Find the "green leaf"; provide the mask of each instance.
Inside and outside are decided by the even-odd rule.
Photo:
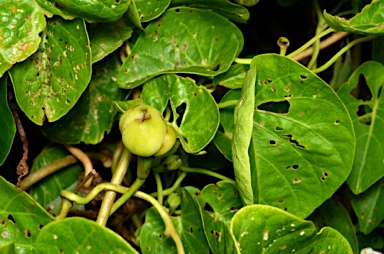
[[[372,45],[372,60],[375,61],[379,62],[382,64],[384,64],[384,49],[382,46],[384,43],[384,36],[381,36],[374,39]]]
[[[384,217],[384,178],[363,193],[359,195],[352,197],[352,207],[355,212],[358,219],[359,225],[359,230],[365,234],[369,234],[383,221]]]
[[[16,189],[16,187],[0,176],[0,197],[1,195],[0,204],[0,245],[9,244],[13,241],[18,253],[34,253],[36,239],[42,227],[54,220],[48,213],[27,194]]]
[[[17,62],[22,62],[35,52],[38,49],[41,39],[38,34],[45,28],[46,24],[45,17],[40,11],[37,5],[33,1],[25,0],[15,0],[13,1],[1,1],[0,4],[0,77]]]
[[[41,10],[47,17],[52,18],[54,14],[55,15],[58,15],[63,18],[67,20],[71,20],[75,18],[75,15],[62,8],[58,4],[51,0],[34,0],[39,6]]]
[[[172,0],[171,7],[180,6],[186,6],[204,9],[211,9],[221,15],[235,22],[241,23],[245,23],[249,20],[250,15],[249,11],[244,7],[240,5],[232,3],[228,0],[212,0],[208,1],[204,0]]]
[[[255,5],[260,1],[258,0],[235,0],[236,2],[242,5],[250,7],[251,6]]]
[[[253,121],[253,128],[250,153],[251,177],[255,203],[266,204],[285,210],[301,218],[305,218],[327,199],[331,197],[347,178],[351,170],[355,153],[355,138],[352,122],[345,106],[333,90],[326,83],[300,64],[286,57],[272,54],[267,54],[254,57],[257,70],[257,75]]]
[[[356,153],[352,171],[347,180],[349,186],[354,194],[358,194],[363,192],[384,176],[384,166],[382,161],[384,157],[384,141],[381,137],[384,126],[384,113],[382,103],[382,99],[380,95],[381,88],[384,81],[384,66],[380,63],[369,61],[361,65],[351,76],[348,81],[339,89],[338,94],[346,106],[353,121],[356,138]],[[361,83],[365,80],[367,87],[366,93],[372,95],[371,98],[355,98],[352,94],[363,88],[359,83]]]
[[[115,54],[104,59],[104,60],[93,66],[94,73],[88,87],[72,110],[66,115],[56,122],[43,125],[42,132],[51,140],[60,143],[65,143],[76,144],[83,142],[87,144],[98,144],[104,137],[105,132],[109,133],[114,123],[115,117],[117,110],[113,103],[113,101],[122,99],[123,92],[115,82],[118,71],[120,67],[120,62],[117,55]]]
[[[121,254],[125,253],[130,254],[134,254],[139,253],[125,241],[121,236],[109,229],[100,225],[93,221],[78,217],[74,217],[52,222],[43,228],[36,241],[36,253],[102,253]]]
[[[152,20],[160,16],[167,8],[170,4],[171,0],[159,0],[155,1],[139,0],[132,0],[135,2],[139,15],[141,22],[147,22]]]
[[[138,39],[129,56],[124,63],[118,75],[118,83],[124,88],[134,88],[144,83],[154,77],[164,73],[188,73],[206,76],[213,76],[226,71],[243,47],[243,37],[240,31],[235,25],[219,15],[211,11],[207,10],[194,9],[185,7],[168,9],[158,20],[150,23]]]
[[[6,243],[2,245],[0,245],[0,253],[12,254],[16,254],[15,250],[15,246],[14,242],[10,242]]]
[[[207,145],[213,138],[219,126],[219,114],[216,102],[212,96],[206,88],[202,86],[197,86],[193,80],[189,78],[182,78],[171,74],[169,75],[164,75],[149,82],[143,86],[141,97],[144,103],[154,107],[163,112],[169,100],[173,114],[173,124],[183,147],[186,152],[191,153],[197,153]]]
[[[135,3],[137,1],[133,0],[132,0],[130,5],[125,15],[126,18],[131,21],[134,25],[135,26],[141,30],[145,30],[144,29],[141,24],[141,21],[140,16]]]
[[[37,52],[26,61],[18,64],[10,70],[10,74],[18,104],[30,120],[41,126],[46,117],[50,122],[55,121],[62,117],[73,107],[88,84],[91,76],[91,55],[88,38],[83,20],[77,19],[70,21],[65,21],[59,18],[53,18],[48,21],[47,27],[43,34],[43,39]]]
[[[213,142],[210,142],[203,150],[207,153],[205,154],[200,154],[196,155],[188,154],[188,166],[192,168],[203,168],[211,170],[221,169],[227,167],[232,167],[232,166],[229,160],[225,157],[223,155],[217,148]],[[230,150],[230,145],[229,148]]]
[[[84,0],[52,0],[56,6],[60,8],[52,8],[53,14],[61,14],[57,13],[57,9],[61,10],[62,9],[66,12],[73,16],[81,18],[89,22],[114,22],[118,20],[127,10],[132,0],[106,0],[102,1]]]
[[[92,59],[93,63],[100,61],[102,59],[117,49],[127,40],[132,36],[133,26],[127,21],[123,18],[114,23],[96,23],[88,25],[88,31],[90,42],[92,55]]]
[[[334,65],[333,70],[333,75],[331,80],[329,84],[335,91],[339,91],[338,90],[342,84],[346,82],[354,70],[352,63],[352,55],[351,51],[347,51],[344,58],[344,61],[341,57],[337,59],[337,60]]]
[[[329,15],[324,9],[324,17],[330,27],[334,28],[336,30],[349,32],[357,34],[368,35],[384,35],[384,18],[382,14],[384,10],[384,6],[381,1],[374,1],[364,7],[362,11],[349,20],[346,20],[345,18]]]
[[[250,205],[239,210],[232,219],[231,227],[231,231],[237,243],[238,253],[246,254],[251,253],[311,253],[353,253],[348,241],[337,231],[331,228],[327,227],[322,228],[319,232],[316,232],[316,227],[312,222],[303,220],[289,213],[283,211],[274,207],[262,205]]]
[[[240,195],[244,205],[248,205],[253,204],[254,200],[252,186],[251,172],[252,168],[249,162],[249,157],[248,152],[252,135],[253,122],[252,121],[254,112],[255,98],[255,86],[257,70],[256,69],[255,61],[252,60],[250,68],[245,77],[242,89],[240,100],[235,109],[234,116],[234,126],[232,144],[232,158],[236,180],[239,189]]]
[[[13,141],[16,131],[16,127],[14,119],[11,111],[9,108],[7,98],[7,77],[2,77],[4,78],[0,78],[0,125],[2,129],[2,133],[0,136],[0,165],[2,165],[7,157],[12,146]]]
[[[216,184],[209,184],[202,190],[201,197],[212,208],[213,212],[206,211],[203,206],[200,206],[200,211],[203,222],[205,234],[207,238],[210,247],[213,253],[221,254],[228,253],[234,253],[235,248],[233,239],[230,233],[230,225],[232,218],[242,206],[242,204],[237,187],[231,183],[223,181],[221,181]]]
[[[50,175],[33,185],[30,189],[30,195],[42,206],[47,209],[52,202],[58,197],[61,190],[66,189],[75,183],[77,183],[79,177],[83,170],[83,167],[78,164],[74,164],[63,169],[55,173]],[[69,154],[66,149],[61,146],[56,145],[44,148],[42,152],[35,158],[31,170],[33,172],[51,163],[56,160],[63,158]],[[53,213],[57,214],[57,211],[60,211],[61,206],[53,208],[56,210],[50,213]]]
[[[213,82],[212,82],[214,86],[219,85],[226,87],[230,89],[236,89],[241,88],[244,81],[245,76],[248,69],[245,65],[241,64],[233,64],[228,71],[224,73],[214,77]]]
[[[323,227],[328,226],[336,230],[342,234],[348,241],[352,249],[355,254],[359,253],[359,248],[356,234],[355,227],[347,211],[340,202],[335,201],[330,199],[320,206],[308,219],[311,220],[315,223],[318,229]]]
[[[384,247],[384,230],[381,228],[377,228],[371,233],[367,235],[360,233],[357,235],[360,249],[366,248],[383,249]]]
[[[186,253],[197,254],[209,253],[209,247],[205,237],[199,211],[195,200],[200,192],[199,190],[193,187],[185,187],[180,190],[181,200],[181,216],[171,218],[174,225],[182,241]],[[145,222],[140,231],[140,246],[143,254],[150,253],[162,254],[160,253],[168,254],[177,253],[175,245],[172,238],[167,238],[163,233],[165,229],[164,223],[156,209],[152,208],[147,211]]]

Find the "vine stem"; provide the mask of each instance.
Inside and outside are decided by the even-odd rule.
[[[65,145],[65,148],[73,155],[79,160],[82,162],[85,170],[84,174],[85,176],[92,172],[93,168],[93,165],[89,157],[81,150],[73,146],[67,145]],[[89,188],[91,186],[93,178],[90,178],[84,185],[85,188]]]
[[[351,48],[356,45],[360,43],[372,40],[377,37],[375,36],[367,36],[355,40],[349,43],[333,56],[330,60],[320,67],[311,71],[314,73],[318,73],[323,71],[330,67],[339,57],[346,52]]]
[[[169,215],[163,206],[152,196],[140,191],[137,191],[132,195],[138,198],[144,199],[150,203],[156,208],[163,220],[165,225],[165,229],[164,233],[167,237],[171,237],[175,242],[178,254],[185,254],[184,249],[180,238],[177,232]],[[105,189],[109,192],[116,193],[116,192],[121,193],[126,193],[130,189],[119,185],[108,183],[103,183],[98,185],[85,197],[81,197],[72,192],[65,190],[60,191],[60,195],[66,199],[77,203],[78,204],[86,204],[96,197],[99,193]]]
[[[221,102],[217,104],[218,108],[220,109],[232,106],[236,106],[238,104],[239,100],[228,100],[230,101]]]
[[[118,164],[115,171],[112,176],[111,183],[113,184],[120,185],[123,180],[127,171],[130,162],[132,157],[132,155],[128,149],[124,147],[124,149],[121,156]],[[116,192],[112,191],[106,191],[104,198],[102,202],[96,222],[101,226],[105,226],[109,217],[113,203],[116,197]]]
[[[152,172],[154,173],[154,175],[157,187],[158,198],[157,199],[160,204],[163,204],[163,188],[160,176],[160,174],[156,172]]]
[[[187,174],[186,172],[182,172],[178,177],[174,183],[172,187],[169,188],[162,191],[162,195],[165,196],[167,196],[174,192],[180,185],[182,181],[183,181]],[[150,194],[151,196],[156,197],[159,195],[158,192],[155,192]]]
[[[179,169],[185,172],[192,173],[198,173],[207,175],[223,180],[228,181],[234,184],[236,184],[236,182],[234,180],[220,174],[212,171],[210,170],[198,168],[191,168],[184,166],[180,166],[180,168]]]

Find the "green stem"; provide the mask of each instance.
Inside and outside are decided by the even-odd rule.
[[[240,64],[249,65],[251,63],[252,59],[240,58],[236,58],[235,57],[234,62]]]
[[[124,147],[123,151],[118,164],[114,173],[112,177],[111,182],[113,184],[120,185],[123,180],[125,176],[130,162],[132,157],[132,155],[128,149]],[[96,222],[100,225],[105,226],[109,217],[112,206],[114,201],[116,197],[116,192],[112,191],[106,191],[104,198],[102,202],[101,206]]]
[[[230,101],[221,102],[217,104],[217,105],[219,109],[233,106],[236,106],[239,101],[240,100],[228,100]]]
[[[331,28],[329,28],[327,29],[321,33],[315,36],[310,40],[298,49],[291,53],[286,56],[292,58],[295,56],[299,54],[308,48],[315,42],[319,39],[332,32],[333,32],[333,29]]]
[[[122,154],[124,147],[124,146],[121,140],[116,144],[116,148],[114,153],[113,156],[112,161],[112,165],[111,167],[112,175],[115,171]]]
[[[182,181],[183,181],[187,174],[186,172],[182,172],[178,177],[172,187],[169,188],[162,191],[162,195],[165,196],[167,196],[174,192],[180,185]],[[158,193],[156,192],[150,194],[151,196],[156,197],[158,196]]]
[[[161,180],[160,175],[159,173],[155,173],[154,171],[154,176],[156,181],[158,197],[157,199],[160,204],[163,204],[163,189]]]
[[[372,40],[377,37],[375,36],[367,36],[355,40],[349,43],[344,47],[330,59],[330,60],[320,67],[311,71],[314,73],[318,73],[323,71],[330,67],[334,62],[346,52],[351,48],[357,44],[368,41]]]
[[[164,118],[165,121],[168,122],[169,122],[169,120],[171,115],[171,111],[169,107],[166,107],[165,110],[166,114]]]
[[[236,182],[234,180],[220,174],[212,171],[210,170],[198,168],[190,168],[185,166],[181,166],[179,169],[185,172],[192,173],[196,173],[208,175],[222,180],[228,181],[234,184],[236,184]]]

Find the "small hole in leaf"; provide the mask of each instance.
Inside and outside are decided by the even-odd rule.
[[[292,95],[290,94],[283,96],[288,99],[292,97]]]
[[[185,110],[186,112],[187,107],[186,103],[182,103],[181,105],[176,108],[176,113],[179,115],[176,121],[178,126],[181,126],[184,114]]]
[[[288,208],[286,207],[285,206],[284,211],[288,211]]]
[[[298,165],[294,165],[292,166],[293,170],[296,170],[300,167]]]
[[[271,80],[273,79],[269,78],[266,80],[270,83],[273,81]]]
[[[305,146],[304,146],[300,144],[299,143],[298,141],[294,140],[292,135],[290,134],[286,134],[288,135],[284,135],[282,136],[288,138],[290,142],[298,147],[305,149]]]
[[[358,108],[357,113],[359,122],[363,124],[370,125],[371,123],[372,117],[371,119],[372,108],[368,105],[359,105]]]
[[[178,8],[176,9],[175,10],[176,13],[180,13],[182,11]]]
[[[323,172],[324,177],[327,178],[328,177],[328,173],[325,169]]]
[[[31,235],[31,232],[30,231],[26,229],[27,230],[24,230],[25,235],[28,239]]]
[[[276,92],[277,89],[276,86],[272,86],[271,89],[273,92]]]
[[[189,231],[192,235],[193,231],[193,227],[189,227]]]
[[[359,80],[357,86],[353,89],[351,90],[350,94],[356,98],[358,100],[368,101],[372,99],[372,94],[370,89],[367,84],[365,77],[362,74],[359,76]]]
[[[14,222],[12,223],[16,223],[12,215],[10,213],[7,218],[9,219],[7,220]]]
[[[71,101],[67,99],[65,102],[68,106],[69,105],[71,104]]]
[[[39,229],[42,229],[43,227],[44,226],[40,224],[39,227]]]
[[[161,239],[162,241],[163,236],[161,233],[159,236],[160,241]]]
[[[325,178],[323,177],[321,177],[321,181],[324,183],[325,182]]]
[[[120,0],[115,0],[116,3],[120,3]]]
[[[291,166],[288,165],[286,168],[287,169],[289,169]]]
[[[276,145],[278,143],[274,140],[270,140],[269,143],[271,145]]]
[[[282,131],[285,130],[281,127],[277,126],[275,129],[275,131]]]
[[[304,75],[300,75],[300,79],[302,80],[306,80],[307,78],[308,77]]]
[[[340,122],[339,118],[338,120],[337,118],[334,123],[336,125],[338,125]]]
[[[282,101],[278,102],[267,102],[262,104],[257,107],[257,109],[271,112],[275,113],[284,114],[288,113],[290,107],[290,103],[287,101]]]
[[[239,208],[235,207],[231,207],[230,210],[231,212],[235,212],[239,210]]]

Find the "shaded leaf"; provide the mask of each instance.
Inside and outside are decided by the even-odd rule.
[[[249,6],[248,7],[255,5],[260,1],[258,0],[235,0],[236,2],[245,6]]]
[[[93,66],[94,74],[89,85],[77,103],[70,112],[59,120],[53,123],[45,124],[42,129],[43,134],[47,136],[50,140],[60,143],[71,144],[77,144],[81,142],[88,144],[98,144],[104,138],[104,134],[109,132],[113,126],[117,110],[113,103],[113,101],[122,99],[123,92],[115,82],[118,71],[120,67],[120,62],[117,55],[113,54]]]
[[[212,96],[206,88],[202,86],[197,86],[193,80],[188,78],[183,78],[173,75],[164,75],[158,78],[152,80],[144,85],[141,98],[145,104],[152,106],[163,112],[169,100],[173,114],[173,124],[183,147],[186,152],[191,153],[197,153],[207,145],[213,138],[219,125],[219,114],[216,102]]]
[[[330,27],[334,28],[336,30],[349,32],[358,34],[367,35],[384,35],[384,18],[382,14],[384,10],[384,6],[381,1],[374,1],[364,7],[361,12],[357,14],[349,20],[347,20],[344,18],[336,16],[333,16],[324,11],[324,17]]]
[[[360,250],[364,248],[368,248],[368,247],[376,249],[384,249],[384,230],[380,228],[378,228],[371,233],[367,235],[362,234],[364,233],[359,233],[357,234],[359,245]]]
[[[274,207],[262,205],[250,205],[239,210],[235,215],[231,223],[231,231],[237,243],[238,253],[248,254],[249,253],[315,253],[352,253],[352,250],[347,240],[337,231],[328,227],[324,227],[318,233],[315,226],[312,222],[303,220],[289,213],[283,211]]]
[[[42,32],[46,25],[45,17],[40,11],[37,5],[33,1],[25,0],[17,0],[13,1],[1,1],[0,4],[0,77],[10,68],[16,63],[24,61],[38,49],[41,39],[38,34]]]
[[[235,22],[242,23],[246,23],[250,16],[249,11],[244,7],[240,5],[232,3],[228,0],[212,0],[208,1],[204,0],[172,0],[171,7],[179,6],[183,5],[186,6],[205,9],[211,9],[221,15]]]
[[[358,219],[359,225],[359,230],[365,234],[369,234],[383,221],[384,217],[384,179],[382,179],[367,190],[363,193],[357,196],[353,196],[351,201],[353,209],[355,212]]]
[[[14,242],[10,242],[6,243],[2,245],[0,245],[0,253],[12,254],[16,254]]]
[[[16,127],[12,112],[9,108],[7,98],[7,77],[2,77],[4,78],[0,78],[0,125],[2,129],[2,133],[0,136],[0,165],[2,165],[7,157],[12,146],[13,141],[16,131]]]
[[[45,117],[51,122],[57,120],[63,116],[73,107],[88,84],[91,74],[91,55],[88,38],[83,20],[77,19],[70,21],[65,21],[59,18],[53,18],[48,21],[47,28],[43,34],[43,39],[37,52],[26,61],[18,64],[10,70],[10,74],[18,104],[30,120],[39,125],[42,125]]]
[[[301,218],[305,218],[326,200],[330,198],[347,178],[351,170],[355,151],[355,138],[351,119],[344,105],[333,90],[326,83],[300,64],[286,57],[272,54],[267,54],[254,57],[257,70],[257,75],[253,121],[253,128],[250,152],[250,162],[254,202],[274,206],[287,211]]]
[[[137,10],[139,14],[140,20],[142,22],[147,22],[152,20],[158,17],[166,10],[169,5],[171,1],[172,0],[159,0],[155,1],[139,0],[132,0],[135,2]]]
[[[203,168],[207,169],[212,170],[220,169],[226,167],[231,167],[231,164],[229,160],[225,157],[223,155],[217,148],[213,142],[210,142],[204,149],[204,150],[207,154],[197,155],[188,154],[188,166],[192,168]],[[229,148],[230,150],[230,145]]]
[[[42,207],[27,194],[19,191],[10,183],[0,176],[0,197],[1,195],[0,204],[0,245],[9,244],[13,242],[19,254],[20,253],[34,253],[35,247],[35,242],[42,227],[54,220]]]
[[[118,75],[118,82],[122,88],[134,88],[144,83],[154,77],[164,73],[191,73],[206,76],[213,76],[226,71],[243,46],[243,38],[239,29],[232,23],[212,11],[181,7],[167,10],[158,21],[150,23],[138,39],[129,56],[124,63]]]
[[[142,30],[144,30],[144,29],[141,24],[141,22],[140,15],[138,11],[135,2],[137,1],[133,0],[132,0],[130,5],[125,15],[128,19],[129,20],[138,28]]]
[[[353,121],[356,138],[356,154],[354,159],[353,168],[347,180],[347,182],[353,193],[358,194],[363,192],[384,176],[384,167],[383,163],[384,155],[384,141],[381,137],[384,126],[384,108],[382,100],[380,96],[381,87],[384,82],[384,66],[379,63],[370,61],[363,64],[352,74],[348,81],[339,89],[338,94],[346,106]],[[367,98],[361,97],[355,98],[353,94],[359,89],[364,89],[363,84],[366,84],[367,89],[366,93],[373,98]]]
[[[36,253],[103,253],[120,254],[124,253],[131,254],[139,253],[131,246],[119,235],[108,228],[101,226],[93,221],[78,217],[74,217],[56,221],[55,221],[45,226],[38,236],[36,243]]]
[[[333,75],[331,80],[329,84],[335,91],[339,91],[338,90],[342,84],[346,82],[353,71],[352,59],[352,55],[351,51],[347,51],[345,55],[345,59],[339,58],[338,59],[335,63],[333,69]]]
[[[384,64],[384,48],[382,47],[384,44],[384,36],[381,36],[374,39],[372,45],[372,60],[375,61],[379,62],[382,64]]]
[[[233,64],[228,71],[224,73],[214,77],[213,82],[213,86],[220,85],[226,87],[230,89],[236,89],[241,88],[244,81],[245,76],[248,69],[247,66],[240,64]]]
[[[77,183],[79,177],[83,170],[82,166],[78,164],[74,164],[58,171],[55,173],[50,175],[33,185],[30,189],[29,194],[43,207],[47,209],[52,202],[58,197],[61,190],[66,189],[75,183]],[[54,146],[44,148],[42,152],[35,158],[31,170],[33,172],[57,160],[69,155],[66,149],[61,146],[56,145]],[[58,207],[54,207],[54,211],[49,211],[52,213],[57,214],[61,207],[61,201]]]

